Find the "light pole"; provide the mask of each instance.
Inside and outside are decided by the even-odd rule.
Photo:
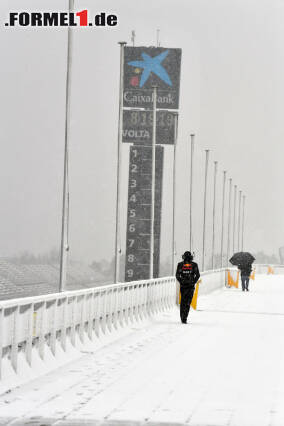
[[[119,281],[120,265],[120,255],[121,251],[119,233],[120,235],[120,165],[121,151],[123,116],[123,84],[124,54],[124,48],[127,42],[119,42],[120,48],[120,72],[119,95],[119,106],[118,129],[118,137],[117,160],[117,185],[116,208],[116,218],[115,241],[115,274],[114,280],[116,284]]]
[[[176,195],[176,147],[177,143],[178,123],[178,116],[176,113],[174,116],[174,137],[173,158],[173,210],[172,215],[173,219],[172,230],[172,275],[174,275],[175,269],[175,256],[176,252],[175,241],[175,217]]]
[[[211,266],[213,271],[214,267],[214,263],[215,249],[215,225],[216,207],[216,186],[217,174],[218,162],[216,161],[214,161],[214,177],[213,196],[213,216],[212,235],[212,264]]]
[[[221,227],[221,254],[220,252],[221,260],[221,269],[223,265],[223,249],[224,231],[224,216],[225,198],[225,194],[226,176],[227,171],[223,171],[223,187],[222,204],[222,217],[221,222],[222,220]]]
[[[205,246],[206,226],[206,213],[207,193],[207,181],[208,171],[209,149],[205,150],[206,155],[205,162],[205,176],[204,195],[204,211],[203,230],[203,242],[202,261],[202,271],[204,271],[205,259]]]
[[[238,231],[237,240],[237,249],[239,252],[240,248],[240,228],[241,212],[241,200],[242,192],[240,189],[239,193],[239,197],[238,214],[238,224],[237,233]]]
[[[69,250],[68,241],[69,204],[68,172],[68,166],[69,160],[68,156],[70,131],[70,109],[71,87],[72,44],[73,40],[72,33],[72,27],[68,26],[67,53],[66,83],[65,115],[65,132],[64,155],[63,187],[62,217],[61,232],[60,266],[59,292],[65,291],[67,270],[67,254]],[[69,0],[69,14],[74,8],[74,0]]]
[[[236,209],[237,191],[237,185],[234,185],[234,197],[233,214],[233,238],[232,251],[234,255],[235,249],[235,238],[236,220]]]
[[[231,201],[232,183],[232,178],[230,178],[229,181],[229,199],[228,216],[228,231],[227,248],[227,266],[229,266],[230,247],[230,242],[231,224]]]
[[[193,134],[190,135],[191,147],[190,167],[190,209],[189,213],[190,219],[190,251],[192,251],[193,247],[193,230],[192,215],[192,211],[193,187],[193,163],[194,149],[195,135]]]
[[[150,247],[150,279],[153,279],[154,269],[154,242],[155,220],[155,174],[156,166],[155,168],[156,163],[155,159],[156,147],[156,119],[157,97],[157,88],[156,84],[153,88],[153,122],[152,153],[152,177],[151,200],[151,224]]]
[[[244,240],[244,226],[245,210],[245,200],[246,198],[244,194],[243,197],[243,212],[242,216],[243,214],[242,225],[242,250],[243,252]]]

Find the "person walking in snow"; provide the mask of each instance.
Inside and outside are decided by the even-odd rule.
[[[250,277],[252,270],[252,265],[249,263],[245,263],[247,264],[242,264],[238,265],[238,269],[242,272],[241,273],[242,291],[249,291],[249,283]]]
[[[182,257],[183,261],[178,263],[176,273],[176,278],[180,285],[181,300],[180,307],[180,314],[181,322],[185,324],[187,323],[187,319],[189,312],[191,303],[195,289],[195,285],[198,281],[200,276],[198,265],[197,263],[193,262],[193,257],[190,251],[185,251]]]

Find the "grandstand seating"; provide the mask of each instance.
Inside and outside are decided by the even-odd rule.
[[[5,300],[13,298],[41,295],[49,293],[54,293],[58,292],[59,278],[59,265],[39,264],[21,264],[2,258],[0,261],[0,300]],[[104,278],[96,273],[91,268],[80,263],[68,262],[67,269],[67,290],[75,290],[92,287],[99,285],[104,284]]]
[[[35,264],[31,265],[26,265],[27,268],[35,274],[39,276],[46,282],[50,284],[58,283],[59,279],[59,268],[53,265],[41,264]]]

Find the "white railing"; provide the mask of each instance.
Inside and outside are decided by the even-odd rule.
[[[256,264],[254,266],[257,274],[274,274],[278,275],[280,274],[284,274],[284,265],[270,264]]]
[[[174,276],[152,280],[110,285],[83,290],[16,299],[0,302],[0,378],[2,373],[1,366],[4,358],[9,359],[15,372],[18,370],[18,356],[20,352],[24,353],[27,363],[32,367],[32,348],[37,347],[40,358],[44,360],[47,345],[54,356],[59,344],[65,352],[67,345],[67,338],[75,347],[78,338],[82,344],[87,337],[91,341],[96,337],[133,322],[141,320],[161,311],[168,309],[174,305],[176,292]]]
[[[212,270],[202,272],[201,275],[201,284],[199,287],[199,295],[207,294],[213,291],[225,286],[227,281],[227,268],[223,268],[212,271]]]
[[[175,277],[167,277],[152,280],[131,282],[60,293],[4,301],[0,303],[0,379],[2,375],[3,360],[8,360],[16,373],[18,369],[18,358],[20,353],[24,356],[28,365],[32,366],[33,360],[32,355],[36,349],[40,357],[44,361],[47,348],[55,356],[59,345],[66,352],[70,344],[75,348],[78,343],[83,344],[88,340],[92,341],[108,333],[146,318],[174,306],[177,300],[177,289]],[[234,280],[237,276],[237,268],[222,268],[214,271],[206,271],[201,274],[202,283],[199,288],[199,295],[207,294],[226,285],[229,271]],[[256,273],[267,273],[268,266],[272,266],[275,273],[284,273],[284,266],[278,265],[256,265]]]

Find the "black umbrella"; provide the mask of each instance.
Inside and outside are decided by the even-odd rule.
[[[231,262],[234,266],[235,265],[252,264],[254,262],[255,258],[248,252],[237,252],[239,253],[235,253],[230,260],[230,264]]]

